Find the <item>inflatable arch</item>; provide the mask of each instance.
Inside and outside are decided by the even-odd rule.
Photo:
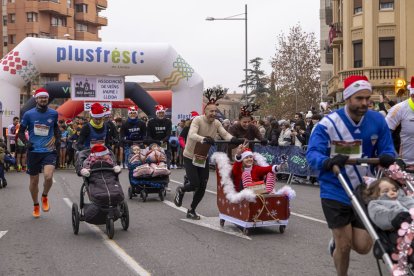
[[[192,109],[201,112],[202,106],[203,80],[185,60],[168,44],[159,44],[141,43],[135,44],[127,43],[102,42],[46,39],[27,37],[0,61],[0,103],[7,107],[2,110],[2,125],[6,126],[12,122],[12,118],[20,113],[20,88],[35,78],[41,73],[59,73],[89,75],[113,75],[117,76],[138,75],[154,75],[173,91],[172,98],[172,104],[173,108],[172,119],[174,123],[178,122],[178,118],[187,115]]]
[[[139,85],[133,82],[125,82],[125,101],[116,101],[112,102],[113,108],[124,108],[135,105],[139,106],[148,116],[155,117],[155,111],[154,106],[161,103]],[[43,86],[49,93],[49,100],[51,101],[55,98],[70,98],[70,93],[68,93],[70,85],[70,82],[52,82]],[[84,101],[75,101],[69,100],[57,108],[60,117],[65,119],[72,118],[84,110]],[[28,110],[35,106],[35,98],[30,98],[21,109],[20,115],[24,114]],[[166,107],[171,107],[171,92],[165,94],[166,98],[169,98],[169,105]],[[158,100],[159,99],[161,95],[157,95]]]

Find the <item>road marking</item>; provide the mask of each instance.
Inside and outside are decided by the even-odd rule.
[[[137,262],[129,255],[114,241],[108,238],[106,234],[101,231],[100,228],[95,225],[89,224],[90,223],[85,223],[86,226],[92,231],[101,236],[106,246],[122,261],[133,271],[138,275],[147,276],[152,275],[147,271]],[[72,208],[72,204],[73,204],[69,198],[63,198],[63,199],[67,205],[71,208]]]
[[[5,234],[9,231],[0,231],[0,239],[5,235],[7,235]]]
[[[252,240],[251,238],[243,234],[237,227],[232,225],[233,224],[227,225],[226,225],[222,228],[219,224],[219,218],[217,217],[207,217],[200,215],[201,219],[202,220],[181,219],[183,221],[197,225],[201,226],[217,231],[231,235],[250,240]],[[173,202],[166,200],[162,201],[167,205],[180,211],[184,213],[187,213],[187,209],[183,207],[177,207]]]
[[[291,212],[291,216],[292,215],[302,218],[317,222],[325,224],[327,224],[327,222],[326,221],[315,218],[308,216],[293,212]],[[217,195],[217,192],[206,189],[206,192],[216,195]],[[183,183],[175,180],[171,180],[170,178],[170,182],[171,182],[183,185]]]

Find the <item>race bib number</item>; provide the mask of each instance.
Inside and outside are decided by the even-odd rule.
[[[40,124],[35,124],[34,127],[34,134],[38,136],[48,136],[50,127],[46,125]]]
[[[330,157],[332,157],[339,154],[348,156],[351,158],[361,158],[362,156],[362,142],[361,140],[357,140],[349,142],[345,141],[332,141],[331,146],[331,150]]]

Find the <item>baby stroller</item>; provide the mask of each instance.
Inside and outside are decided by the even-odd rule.
[[[148,175],[143,175],[139,177],[134,177],[133,173],[136,168],[142,164],[130,163],[131,148],[127,146],[126,150],[125,150],[128,162],[129,178],[130,186],[128,189],[128,193],[129,199],[131,199],[140,195],[141,198],[145,203],[149,194],[157,194],[162,202],[166,195],[166,187],[168,187],[169,181],[169,175],[156,176]],[[142,149],[142,142],[134,142],[135,145],[141,144]]]
[[[83,183],[80,190],[80,196],[79,209],[77,204],[73,202],[72,209],[72,223],[74,234],[78,235],[79,229],[79,222],[84,221],[91,224],[98,225],[106,224],[106,233],[111,240],[114,235],[114,222],[120,218],[123,230],[127,230],[129,226],[129,212],[127,203],[124,199],[124,195],[119,181],[118,174],[115,173],[112,166],[105,162],[96,162],[91,168],[89,177],[83,177]],[[82,168],[83,161],[87,158],[90,153],[90,148],[76,153],[76,173],[81,176],[80,172]],[[88,195],[89,203],[85,202],[85,195]],[[111,158],[114,159],[113,153]]]
[[[15,158],[9,153],[5,153],[4,158],[4,162],[2,163],[0,163],[0,189],[5,188],[7,185],[7,181],[5,177],[5,171],[9,171],[8,170],[10,166],[15,166],[16,162]]]

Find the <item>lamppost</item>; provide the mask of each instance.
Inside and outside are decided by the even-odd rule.
[[[245,97],[246,105],[248,102],[248,97],[247,99],[248,91],[248,45],[247,26],[247,4],[245,4],[245,12],[240,14],[235,15],[223,18],[219,18],[209,17],[206,18],[207,21],[224,20],[241,20],[245,21]],[[237,16],[242,16],[240,15],[244,15],[244,17],[239,17]]]

